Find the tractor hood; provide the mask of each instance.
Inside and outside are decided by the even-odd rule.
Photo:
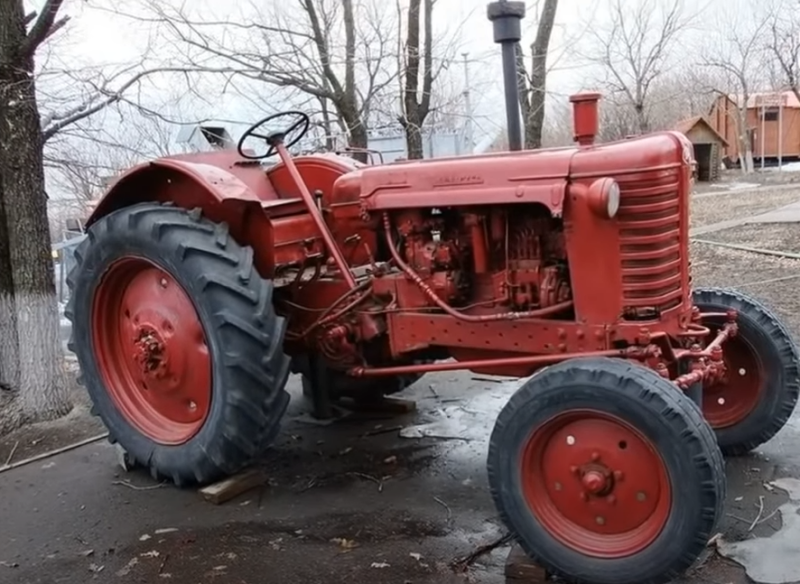
[[[415,161],[403,161],[359,170],[360,196],[366,210],[383,210],[422,207],[515,203],[540,203],[548,207],[556,217],[561,214],[573,156],[578,150],[573,147],[549,150],[515,152]],[[351,186],[355,177],[342,177]]]

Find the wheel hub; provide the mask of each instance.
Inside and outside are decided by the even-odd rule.
[[[740,335],[725,343],[723,351],[724,373],[717,381],[703,385],[703,415],[712,427],[716,429],[733,426],[745,419],[757,406],[761,398],[765,377],[764,368],[756,350]]]
[[[526,500],[539,521],[554,537],[572,548],[587,554],[602,557],[623,557],[644,548],[657,537],[666,521],[671,504],[670,486],[663,462],[650,442],[628,424],[612,416],[598,412],[571,412],[557,417],[535,431],[526,448],[523,458],[522,478]]]
[[[156,442],[167,444],[183,444],[198,432],[210,412],[211,392],[211,361],[203,327],[192,301],[179,283],[167,272],[149,261],[138,258],[125,258],[114,263],[107,271],[96,292],[93,308],[93,343],[106,387],[120,412],[128,422]]]
[[[143,375],[155,378],[162,378],[166,375],[168,367],[168,359],[165,344],[156,331],[140,326],[139,331],[134,340],[135,350],[135,359],[140,364]]]
[[[610,479],[612,475],[607,469],[603,470],[598,470],[595,469],[591,470],[583,471],[581,480],[584,490],[585,496],[600,496],[605,494],[613,488],[613,483]]]

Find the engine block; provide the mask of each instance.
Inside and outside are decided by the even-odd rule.
[[[522,207],[501,206],[471,209],[425,209],[397,212],[392,219],[403,258],[438,297],[456,307],[481,313],[485,312],[544,308],[570,299],[569,273],[566,258],[561,221],[550,217],[542,208],[533,205]],[[419,291],[419,287],[400,273],[389,275],[376,284],[376,292],[392,295],[401,309],[432,307],[435,303]]]

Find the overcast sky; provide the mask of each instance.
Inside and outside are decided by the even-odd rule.
[[[64,11],[73,17],[66,34],[68,38],[57,39],[58,57],[62,62],[98,65],[106,63],[127,63],[135,60],[143,52],[148,41],[147,25],[134,25],[128,20],[110,13],[106,10],[113,6],[127,6],[125,2],[109,0],[65,0]],[[460,33],[461,52],[468,53],[473,103],[476,115],[484,121],[502,117],[502,75],[500,67],[500,47],[493,43],[491,23],[486,18],[486,2],[475,0],[437,0],[434,16],[436,28],[446,27],[451,35],[459,23],[463,23]],[[561,0],[552,45],[550,91],[564,96],[585,84],[579,70],[575,69],[567,50],[589,18],[585,5],[595,5],[589,10],[602,12],[600,6],[604,0]],[[218,17],[226,17],[248,3],[231,0],[191,0],[190,5],[200,11],[206,7]],[[535,32],[536,16],[532,2],[523,25],[525,33],[524,45],[529,45]],[[250,116],[253,107],[242,107],[240,113],[228,111],[219,117],[238,119],[237,115]],[[218,105],[221,110],[241,109],[223,96]],[[459,63],[450,73],[458,82],[463,83],[463,65]],[[31,6],[41,5],[43,0],[28,1]],[[576,9],[579,5],[585,6],[581,12]],[[178,0],[161,0],[166,3]]]

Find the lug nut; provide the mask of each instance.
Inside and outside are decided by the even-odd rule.
[[[645,492],[641,491],[637,493],[636,497],[638,501],[642,502],[646,500],[646,496]]]
[[[604,517],[600,516],[597,516],[596,519],[596,523],[601,526],[605,524],[605,520]]]

